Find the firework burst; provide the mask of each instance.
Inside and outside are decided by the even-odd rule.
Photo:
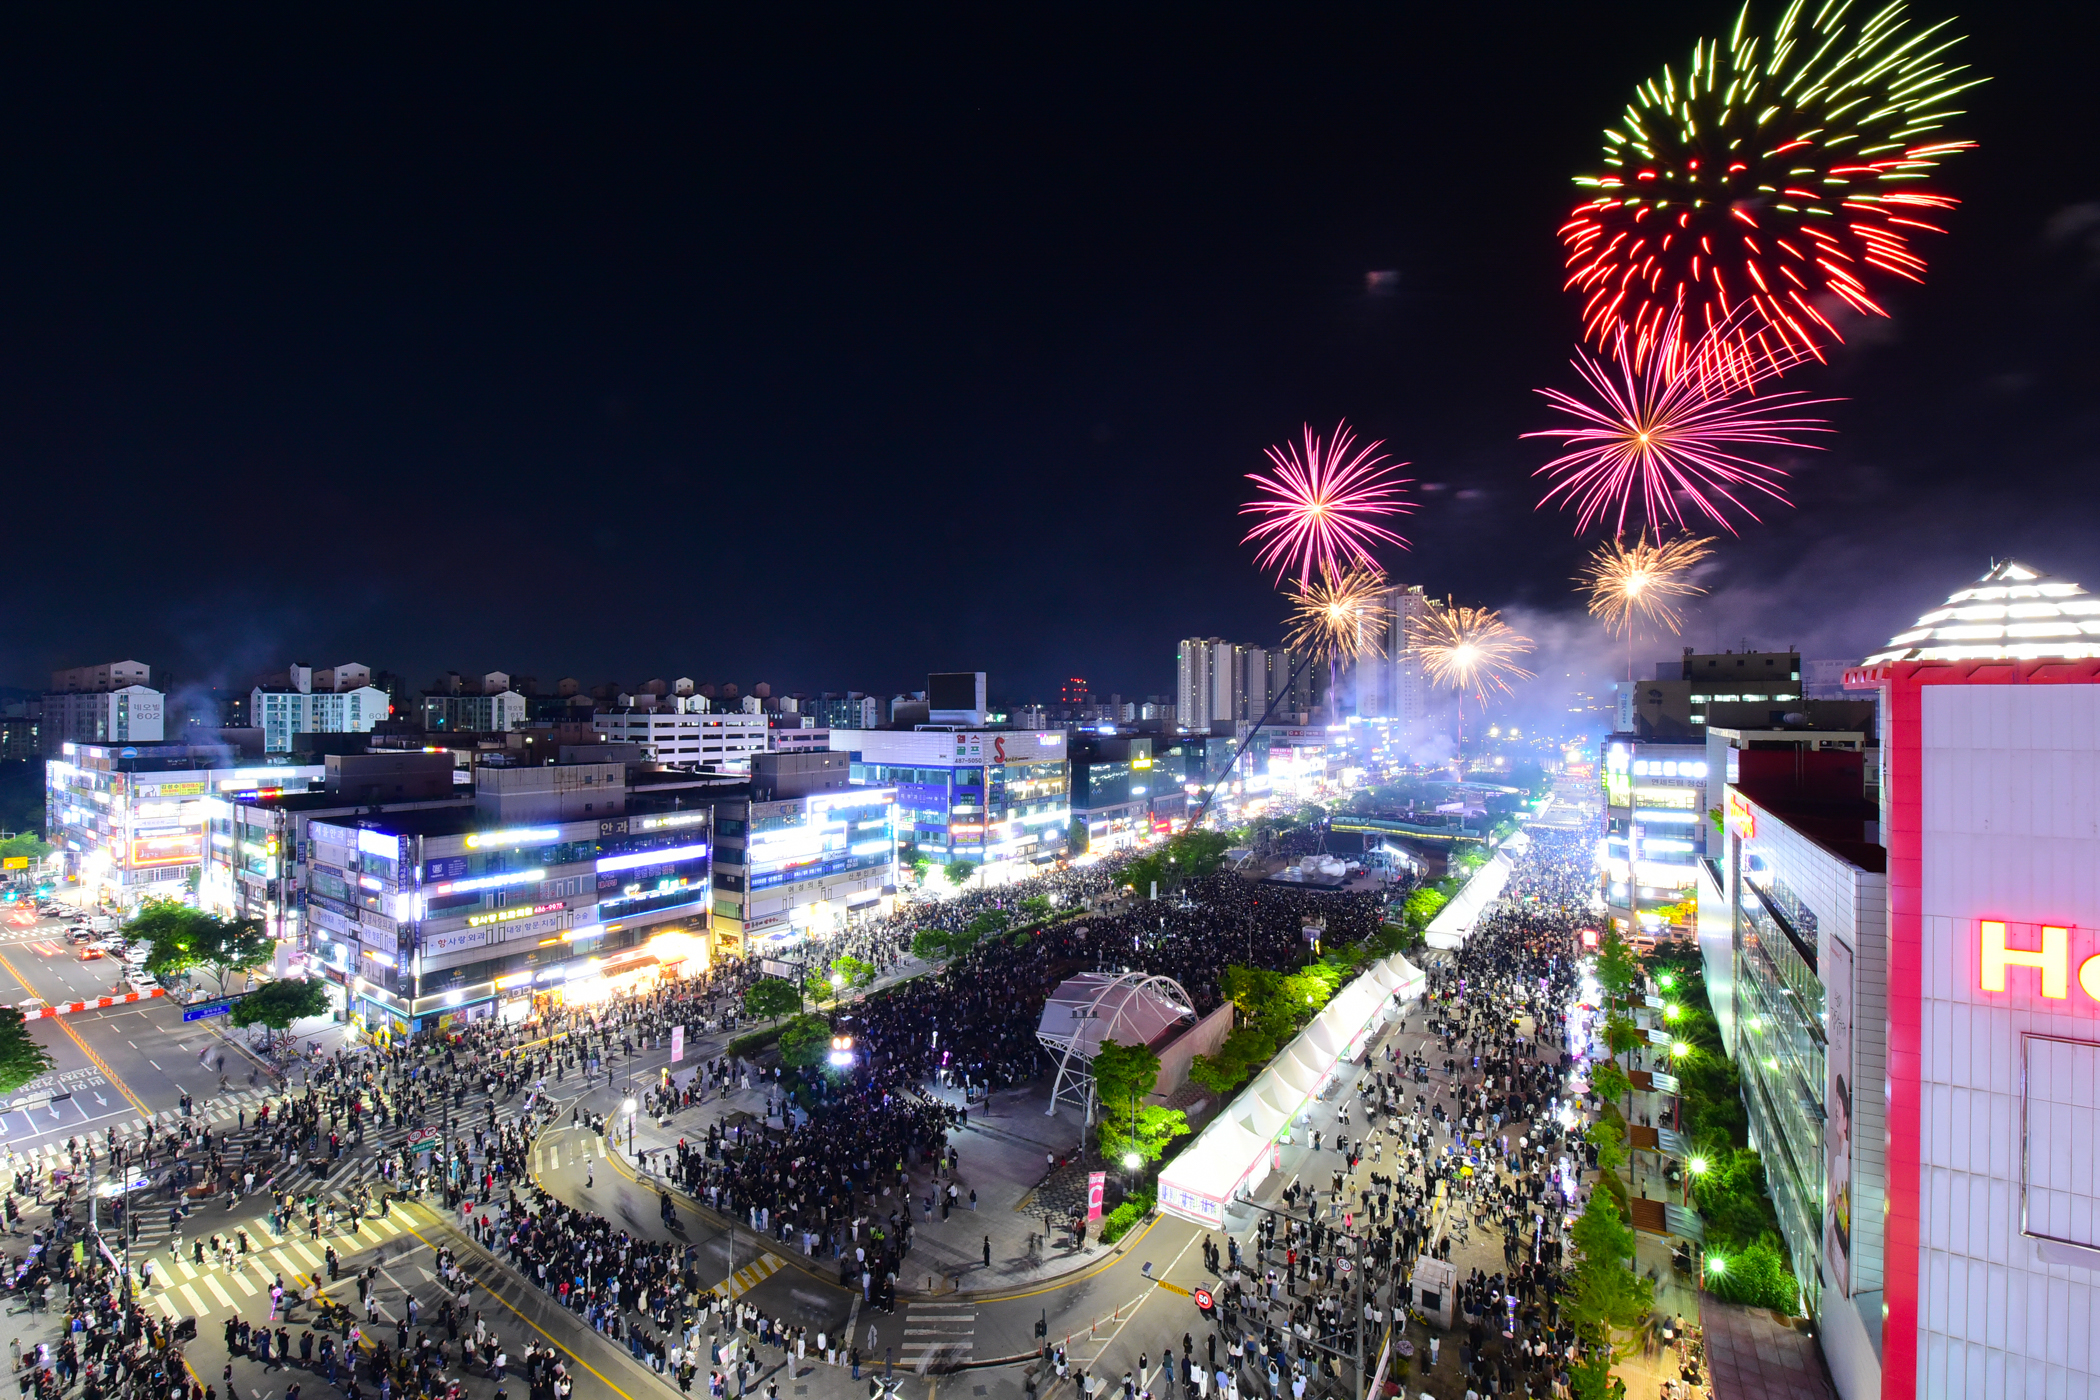
[[[1689,570],[1711,555],[1711,540],[1686,536],[1649,543],[1644,533],[1631,547],[1616,539],[1602,544],[1590,555],[1576,581],[1586,591],[1590,615],[1601,620],[1612,634],[1630,636],[1638,624],[1644,621],[1674,634],[1682,630],[1682,618],[1672,600],[1700,596],[1706,591],[1689,580]]]
[[[1587,398],[1553,389],[1538,390],[1554,408],[1576,420],[1575,426],[1541,430],[1521,436],[1558,438],[1569,450],[1533,473],[1554,480],[1539,504],[1574,505],[1579,510],[1578,532],[1606,518],[1621,537],[1632,515],[1644,516],[1647,529],[1660,534],[1664,523],[1685,524],[1679,497],[1692,509],[1734,534],[1727,507],[1759,519],[1745,496],[1760,495],[1785,505],[1785,470],[1728,450],[1743,446],[1806,448],[1798,434],[1831,431],[1822,419],[1796,415],[1798,408],[1831,401],[1789,392],[1751,396],[1756,385],[1798,362],[1801,352],[1781,351],[1774,357],[1735,357],[1711,348],[1735,335],[1744,317],[1725,318],[1686,354],[1651,354],[1638,368],[1620,329],[1616,364],[1577,349],[1573,365],[1589,391]],[[1664,329],[1674,336],[1677,323],[1674,317]]]
[[[1379,569],[1347,568],[1337,575],[1324,573],[1317,581],[1298,580],[1285,592],[1292,605],[1285,642],[1290,649],[1309,653],[1313,659],[1329,661],[1384,656],[1382,634],[1392,614],[1381,597],[1388,581]]]
[[[1518,658],[1534,650],[1534,642],[1509,628],[1493,609],[1448,605],[1430,607],[1426,614],[1409,619],[1407,631],[1408,648],[1419,656],[1424,671],[1433,683],[1456,691],[1461,702],[1469,698],[1485,707],[1491,692],[1511,693],[1509,681],[1533,678],[1533,673],[1518,664]]]
[[[1401,464],[1388,461],[1378,441],[1359,448],[1345,422],[1325,442],[1307,425],[1302,447],[1288,443],[1267,449],[1274,473],[1249,473],[1262,493],[1240,513],[1264,517],[1244,536],[1243,543],[1259,542],[1258,567],[1276,569],[1279,578],[1293,575],[1303,588],[1316,578],[1339,577],[1351,568],[1375,569],[1369,546],[1378,541],[1406,548],[1407,540],[1378,523],[1380,519],[1410,512],[1414,506],[1400,496],[1408,481],[1393,474]]]
[[[1697,42],[1687,69],[1641,83],[1617,127],[1604,132],[1603,170],[1575,181],[1596,194],[1577,206],[1559,232],[1567,250],[1568,288],[1583,297],[1584,336],[1602,352],[1631,351],[1638,363],[1659,346],[1674,353],[1673,313],[1694,336],[1748,307],[1733,331],[1737,346],[1763,356],[1785,351],[1820,357],[1820,347],[1843,339],[1824,313],[1836,299],[1863,313],[1886,315],[1867,283],[1887,276],[1920,283],[1926,265],[1911,247],[1912,234],[1943,231],[1929,218],[1958,202],[1918,185],[1941,159],[1975,144],[1943,136],[1958,94],[1981,82],[1945,60],[1958,38],[1944,32],[1951,21],[1916,28],[1898,3],[1856,14],[1850,4],[1791,2],[1768,37],[1746,32],[1747,4],[1728,39]]]

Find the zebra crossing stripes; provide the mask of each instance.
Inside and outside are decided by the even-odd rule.
[[[765,1253],[751,1264],[736,1270],[720,1284],[716,1285],[711,1291],[733,1301],[786,1266],[784,1261],[770,1253]]]
[[[214,1263],[196,1264],[194,1257],[168,1263],[154,1258],[154,1282],[147,1299],[165,1317],[198,1316],[215,1308],[239,1307],[239,1300],[262,1296],[280,1277],[296,1288],[302,1275],[316,1277],[325,1264],[324,1244],[278,1236],[265,1218],[257,1218],[240,1227],[266,1246],[239,1257],[231,1270]],[[401,1235],[407,1228],[389,1215],[363,1219],[349,1236],[357,1248],[373,1241],[364,1237],[367,1231],[380,1242]]]
[[[973,1351],[976,1310],[972,1305],[952,1302],[909,1302],[907,1306],[899,1360],[922,1370],[940,1360],[966,1359]]]

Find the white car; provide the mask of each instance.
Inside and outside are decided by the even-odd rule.
[[[141,973],[133,973],[127,976],[127,982],[133,991],[142,993],[155,989],[160,985],[154,977]]]
[[[150,953],[150,945],[142,943],[128,947],[124,955],[125,961],[135,966],[143,965]]]

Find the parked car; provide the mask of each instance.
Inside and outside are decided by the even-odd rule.
[[[126,962],[135,966],[141,966],[146,960],[150,952],[150,945],[143,943],[128,946],[124,954]]]
[[[143,993],[156,989],[161,986],[154,977],[141,973],[132,973],[127,976],[127,982],[133,991]]]
[[[92,940],[97,936],[84,927],[75,927],[68,930],[67,936],[71,941],[84,943]]]

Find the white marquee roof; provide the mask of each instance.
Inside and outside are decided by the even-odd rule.
[[[2100,657],[2100,601],[2077,583],[2059,579],[2009,559],[1994,565],[1976,584],[1955,591],[1944,604],[1925,613],[1914,627],[1891,638],[1888,650],[1866,658],[1869,665],[1895,661],[2001,659],[2080,659]]]

